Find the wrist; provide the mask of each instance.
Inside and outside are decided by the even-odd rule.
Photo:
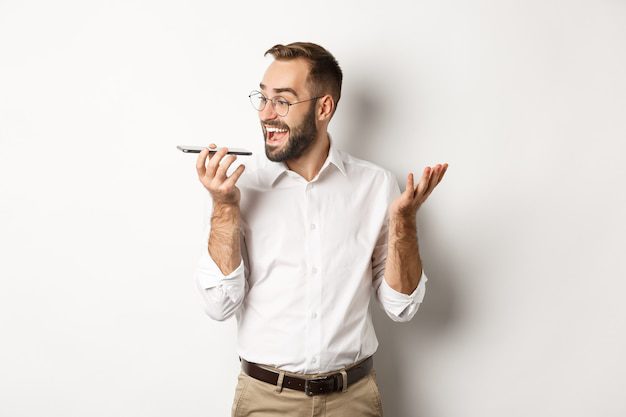
[[[218,202],[214,202],[213,205],[213,210],[216,211],[239,211],[239,203],[235,202],[235,203]]]
[[[390,213],[389,220],[389,229],[396,229],[417,230],[417,224],[416,213],[407,214],[403,213],[397,213],[393,212],[395,213]]]

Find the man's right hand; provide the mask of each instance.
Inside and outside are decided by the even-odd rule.
[[[198,175],[200,180],[204,186],[211,194],[214,204],[238,205],[240,200],[240,191],[235,184],[246,167],[242,164],[227,178],[226,173],[231,164],[236,160],[236,155],[230,155],[225,160],[224,164],[220,164],[221,159],[228,153],[228,148],[223,148],[209,157],[209,163],[206,165],[206,160],[209,153],[209,149],[203,149],[198,156],[196,166]],[[212,143],[208,147],[213,149],[217,146]]]

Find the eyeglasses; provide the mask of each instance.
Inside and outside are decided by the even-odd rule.
[[[323,96],[314,97],[309,99],[291,103],[281,97],[276,97],[271,100],[264,96],[261,92],[257,91],[252,91],[249,96],[251,102],[253,107],[258,111],[262,111],[265,107],[268,101],[271,102],[275,112],[282,117],[286,116],[289,110],[290,106],[301,103],[306,102],[317,99],[323,97]]]

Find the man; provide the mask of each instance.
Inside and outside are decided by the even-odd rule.
[[[318,45],[301,42],[275,46],[266,52],[275,58],[266,71],[257,91],[251,92],[250,99],[258,112],[265,144],[266,163],[243,177],[244,164],[227,176],[227,171],[237,156],[226,156],[225,147],[207,160],[208,150],[203,150],[196,161],[199,178],[212,197],[212,212],[207,246],[199,263],[196,275],[209,317],[222,321],[235,314],[238,325],[238,353],[242,364],[232,408],[232,416],[382,416],[382,407],[372,357],[378,346],[368,307],[372,293],[393,321],[410,321],[424,297],[426,279],[418,252],[416,212],[443,177],[448,164],[426,167],[417,187],[410,172],[402,195],[392,173],[372,163],[357,159],[340,150],[326,130],[340,99],[342,72],[333,55]]]

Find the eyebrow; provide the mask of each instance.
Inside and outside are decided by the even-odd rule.
[[[297,98],[298,98],[298,95],[294,89],[290,88],[274,88],[273,91],[277,93],[288,92],[292,94]],[[259,85],[262,90],[265,90],[265,86],[266,87],[263,83],[260,83]]]

